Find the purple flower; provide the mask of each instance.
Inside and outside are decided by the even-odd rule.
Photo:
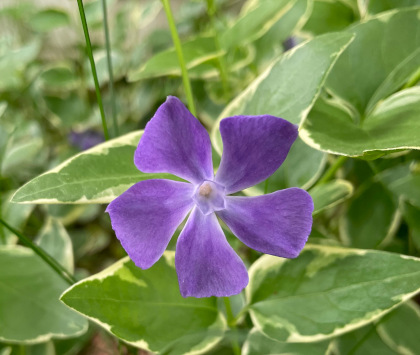
[[[283,119],[267,115],[255,116],[236,116],[223,119],[220,124],[220,128],[224,149],[219,169],[214,176],[210,138],[206,130],[176,97],[168,97],[147,125],[135,153],[134,162],[138,169],[146,173],[171,173],[189,182],[180,182],[162,179],[140,181],[109,204],[107,211],[110,215],[113,228],[122,245],[136,265],[144,270],[151,267],[162,255],[177,228],[191,211],[189,218],[177,241],[175,263],[182,297],[205,297],[214,296],[225,297],[239,293],[248,283],[247,270],[242,261],[228,243],[217,218],[223,220],[233,233],[246,245],[261,252],[287,258],[297,257],[305,244],[311,229],[313,205],[310,195],[302,189],[291,188],[256,197],[231,196],[230,195],[261,182],[274,173],[285,159],[298,134],[297,127]]]
[[[73,131],[69,134],[69,140],[72,145],[78,148],[83,151],[88,149],[101,143],[104,142],[104,135],[92,129],[81,132],[77,132]]]

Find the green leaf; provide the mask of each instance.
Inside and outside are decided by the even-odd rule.
[[[418,119],[420,112],[420,87],[414,87],[397,93],[378,104],[372,114],[366,117],[363,122],[358,123],[348,110],[332,101],[318,100],[314,108],[302,126],[300,135],[305,142],[314,148],[326,152],[354,157],[359,156],[369,157],[372,153],[391,151],[401,149],[420,149],[420,137],[417,133],[420,129],[420,123]]]
[[[63,267],[71,273],[73,273],[74,269],[73,249],[71,240],[66,230],[62,224],[57,220],[52,218],[48,218],[43,228],[40,233],[39,237],[37,241],[39,246],[62,265]]]
[[[347,334],[337,339],[335,347],[339,355],[346,355],[350,353],[354,355],[377,354],[393,355],[402,354],[413,355],[417,354],[420,344],[417,330],[420,325],[420,314],[418,306],[413,302],[407,302],[402,305],[382,318],[377,322]]]
[[[255,328],[253,328],[250,332],[242,348],[242,355],[250,355],[273,354],[301,355],[305,354],[316,355],[324,355],[326,354],[330,344],[328,341],[313,343],[286,343],[278,342],[266,336]]]
[[[266,335],[279,341],[298,342],[308,342],[319,341],[345,333],[363,326],[379,318],[420,291],[418,280],[420,273],[420,259],[385,252],[361,250],[319,245],[307,245],[299,257],[294,260],[283,259],[267,255],[262,256],[250,267],[250,283],[246,290],[250,313],[254,325]]]
[[[0,308],[0,341],[31,344],[46,341],[53,338],[65,338],[77,336],[84,333],[87,329],[88,323],[85,319],[59,302],[59,295],[68,286],[39,256],[29,249],[17,246],[1,246],[0,251]]]
[[[22,205],[10,202],[10,199],[14,192],[13,190],[8,192],[2,192],[0,196],[0,203],[2,203],[1,214],[2,212],[2,218],[10,225],[18,230],[22,229],[33,210],[35,206],[31,204]],[[0,225],[0,244],[14,244],[17,242],[17,238],[14,234],[4,227]]]
[[[26,136],[26,140],[20,139],[16,141],[12,140],[10,146],[6,151],[2,163],[0,167],[3,175],[10,176],[19,171],[21,171],[23,166],[27,166],[31,164],[41,152],[44,145],[43,137],[39,136],[37,137],[32,137],[29,141]]]
[[[70,19],[67,13],[58,9],[54,9],[45,9],[38,12],[30,18],[29,24],[33,30],[44,33],[49,32],[59,27],[66,26],[70,24]]]
[[[16,49],[11,47],[5,38],[0,41],[0,76],[2,79],[0,82],[0,90],[4,91],[16,89],[23,85],[26,78],[24,73],[29,63],[35,59],[41,47],[39,41],[33,41],[23,45]]]
[[[254,41],[266,33],[272,26],[276,24],[279,19],[290,10],[296,1],[296,0],[258,0],[252,1],[252,5],[244,5],[248,7],[243,13],[220,37],[221,47],[227,50],[235,46],[247,44]]]
[[[53,92],[61,91],[65,91],[75,89],[79,85],[79,81],[77,76],[72,66],[66,63],[56,65],[45,69],[40,76],[40,85],[43,90],[50,90]]]
[[[420,1],[418,0],[368,0],[367,3],[368,13],[373,14],[390,10],[397,8],[411,7],[412,6],[420,5]]]
[[[349,205],[347,213],[343,216],[340,233],[340,237],[346,245],[354,247],[367,249],[370,248],[376,248],[392,237],[395,231],[394,224],[394,220],[397,209],[397,205],[388,190],[380,183],[374,183],[352,200]]]
[[[340,57],[330,74],[327,81],[327,86],[334,94],[353,105],[363,115],[369,101],[379,87],[395,69],[399,65],[410,57],[420,47],[420,36],[414,35],[420,31],[420,23],[418,19],[420,9],[416,8],[390,11],[370,18],[366,21],[349,28],[345,31],[356,35],[355,39]]]
[[[180,295],[178,283],[174,266],[174,252],[167,252],[151,269],[145,270],[138,269],[131,260],[125,258],[98,274],[81,281],[67,290],[60,298],[65,304],[83,314],[129,344],[154,352],[169,354],[175,354],[198,353],[215,345],[221,340],[225,327],[225,323],[217,309],[216,298],[184,298]]]
[[[108,203],[134,184],[142,180],[157,178],[176,178],[168,174],[145,174],[138,171],[133,162],[134,152],[143,131],[136,131],[96,146],[67,160],[55,168],[33,179],[19,189],[12,198],[12,202],[25,203],[72,203],[76,204],[87,203]]]
[[[51,112],[50,120],[56,127],[62,127],[67,129],[72,128],[83,127],[87,125],[87,118],[89,117],[90,113],[88,105],[86,101],[73,92],[71,92],[58,96],[48,95],[44,96],[45,103],[47,107]]]
[[[128,73],[128,79],[130,82],[140,80],[170,75],[181,76],[181,71],[179,65],[175,48],[171,48],[155,55],[139,68],[131,69]],[[217,50],[215,38],[211,36],[209,37],[198,37],[183,43],[182,47],[187,69],[191,69],[202,63],[225,54],[224,51]]]
[[[409,56],[395,67],[381,84],[376,90],[369,101],[366,110],[367,114],[370,115],[376,104],[382,99],[390,95],[397,90],[401,88],[404,84],[408,82],[412,76],[420,67],[420,47]]]
[[[29,355],[56,355],[54,344],[52,341],[31,345],[24,345],[26,346],[19,345],[15,345],[10,355],[22,355],[20,354]]]
[[[305,24],[311,13],[313,1],[311,0],[298,0],[293,3],[291,8],[271,27],[269,31],[252,44],[256,47],[256,61],[259,69],[261,68],[265,69],[269,65],[272,60],[284,51],[283,42],[288,38],[300,30]]]
[[[220,120],[225,117],[239,115],[255,115],[268,114],[284,118],[293,123],[297,124],[306,117],[316,98],[319,94],[328,72],[334,64],[336,59],[352,39],[352,35],[335,33],[318,37],[299,46],[283,55],[277,60],[263,73],[241,94],[227,106],[214,126],[211,135],[213,144],[218,153],[222,155],[222,144],[219,129]],[[290,155],[301,158],[299,162],[299,168],[295,168],[297,161],[289,159],[276,173],[269,191],[273,191],[279,188],[291,186],[308,186],[322,169],[325,162],[324,154],[311,150],[298,140],[293,146]]]
[[[310,192],[314,202],[314,210],[313,214],[317,214],[342,202],[348,199],[353,193],[353,186],[349,181],[337,179],[320,185],[315,186]]]
[[[315,0],[313,3],[313,7],[311,15],[303,28],[303,31],[307,31],[317,35],[329,32],[338,31],[342,30],[350,25],[355,19],[353,10],[343,2],[332,0]]]
[[[408,302],[397,308],[397,309],[385,316],[383,321],[378,322],[377,331],[385,343],[399,354],[410,354],[415,355],[420,348],[420,338],[418,335],[418,330],[420,326],[420,310],[418,305],[413,302]]]
[[[419,163],[413,163],[415,164],[406,163],[386,170],[380,173],[378,177],[387,187],[391,191],[397,196],[409,202],[419,208],[420,208],[420,182]]]
[[[250,86],[228,105],[219,118],[219,123],[222,118],[241,114],[252,115],[271,114],[285,119],[293,123],[298,124],[304,119],[318,96],[328,73],[341,53],[349,44],[353,38],[351,34],[339,33],[333,33],[317,37],[287,52],[274,61],[270,67],[250,84]],[[218,123],[213,130],[213,140],[217,143],[216,147],[221,153],[221,141],[217,138],[218,132]]]
[[[409,227],[409,236],[418,250],[420,250],[420,208],[416,207],[409,203],[404,203],[403,205],[402,212],[404,219]]]
[[[338,355],[346,355],[350,354],[355,355],[377,354],[384,355],[399,355],[386,344],[382,340],[378,333],[375,325],[369,325],[355,331],[348,333],[337,339],[335,349]]]

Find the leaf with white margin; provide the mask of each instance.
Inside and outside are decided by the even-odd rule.
[[[373,14],[382,12],[394,9],[395,8],[411,7],[413,6],[420,5],[420,1],[418,0],[370,0],[365,2],[366,4],[368,13]]]
[[[369,354],[392,355],[403,355],[394,351],[381,339],[374,324],[370,324],[366,326],[345,334],[334,341],[334,354],[339,355],[365,355]]]
[[[356,35],[354,40],[342,54],[328,77],[326,86],[333,94],[354,106],[361,115],[365,115],[367,105],[377,89],[381,86],[399,65],[408,60],[418,49],[420,45],[420,24],[419,17],[420,7],[394,10],[371,17],[362,22],[349,27],[344,33],[352,33]],[[413,73],[419,68],[413,67]],[[399,90],[396,86],[393,91]]]
[[[248,335],[242,348],[242,355],[255,355],[268,354],[272,355],[276,354],[299,355],[305,354],[316,355],[325,355],[329,349],[330,345],[329,341],[313,343],[290,343],[278,342],[270,338],[259,332],[257,328],[253,328]]]
[[[335,206],[341,203],[351,197],[353,193],[353,186],[350,182],[345,180],[337,179],[314,187],[309,192],[313,199],[314,205],[314,210],[313,215],[317,214],[327,209]]]
[[[226,117],[238,115],[258,115],[267,114],[283,118],[294,124],[301,123],[312,107],[321,90],[327,76],[338,58],[353,39],[353,35],[345,33],[332,33],[319,36],[296,47],[282,55],[276,60],[237,97],[229,104],[221,114],[212,132],[212,139],[218,152],[223,152],[219,130],[220,121]]]
[[[392,312],[385,316],[383,321],[378,322],[377,327],[378,333],[384,342],[391,348],[400,354],[411,355],[417,354],[420,348],[420,338],[418,332],[420,325],[420,308],[415,302],[407,302]]]
[[[70,158],[55,168],[33,179],[17,190],[12,198],[12,202],[41,204],[62,203],[80,204],[87,203],[109,203],[134,184],[142,180],[158,178],[179,179],[169,174],[144,174],[135,167],[133,160],[135,150],[143,131],[135,131],[91,148]]]
[[[253,264],[249,270],[250,280],[246,293],[250,314],[255,326],[266,335],[279,341],[298,342],[310,342],[321,341],[359,328],[379,318],[419,292],[420,259],[386,252],[361,250],[319,245],[307,245],[297,259],[291,260],[264,255]]]
[[[418,335],[418,331],[420,324],[420,312],[419,307],[415,302],[408,301],[386,315],[378,321],[337,338],[334,345],[334,353],[341,355],[346,355],[350,354],[355,355],[375,354],[394,355],[416,355],[420,346],[420,338]]]
[[[353,9],[343,1],[327,0],[314,0],[312,13],[302,30],[304,32],[309,32],[318,35],[324,33],[342,30],[353,22],[355,21],[355,15]]]
[[[14,343],[34,344],[47,341],[54,338],[66,338],[78,336],[86,332],[89,324],[86,319],[60,303],[59,296],[68,285],[37,255],[30,249],[18,246],[0,246],[0,341]]]
[[[281,17],[285,14],[293,7],[297,0],[253,0],[251,6],[249,3],[244,5],[241,16],[220,36],[220,43],[222,48],[228,49],[240,45],[244,45],[254,41],[264,35],[272,27],[278,22]]]
[[[222,155],[222,143],[219,129],[220,121],[225,117],[239,115],[257,115],[268,114],[283,118],[293,123],[298,124],[305,118],[319,95],[324,82],[330,70],[339,56],[352,40],[352,35],[337,33],[333,33],[317,37],[294,48],[281,56],[244,91],[226,107],[215,124],[211,133],[212,142],[218,153]],[[303,155],[303,160],[298,163],[303,167],[312,167],[303,171],[304,176],[311,176],[306,182],[298,177],[303,185],[307,185],[310,180],[322,170],[324,162],[324,154],[316,152],[309,154],[300,154],[301,150],[309,150],[303,143],[298,141],[293,145],[290,154]]]
[[[147,79],[170,75],[181,75],[181,70],[179,66],[175,48],[170,48],[170,49],[160,52],[151,58],[139,68],[135,68],[129,71],[128,75],[128,79],[130,82]],[[191,69],[207,61],[221,56],[226,53],[222,50],[217,49],[215,38],[211,36],[207,36],[205,37],[197,37],[183,43],[182,47],[187,69]]]
[[[37,240],[37,244],[45,251],[62,265],[65,269],[71,273],[74,273],[74,260],[72,242],[65,228],[59,220],[49,217],[43,227]]]
[[[2,205],[0,210],[2,211],[2,218],[9,224],[16,229],[21,230],[24,226],[28,218],[32,212],[35,206],[31,204],[21,205],[9,201],[15,191],[4,191],[0,196],[0,202]],[[16,235],[15,235],[4,226],[0,226],[0,244],[16,244],[18,239]]]
[[[226,324],[217,308],[217,299],[213,297],[209,298],[183,298],[180,294],[174,263],[175,256],[174,252],[165,252],[163,257],[151,268],[147,270],[141,270],[127,257],[122,259],[113,265],[101,272],[77,283],[64,292],[61,299],[66,305],[86,316],[113,334],[131,345],[151,351],[168,354],[197,354],[213,347],[222,339]]]
[[[388,152],[400,149],[420,149],[420,122],[418,118],[420,114],[420,87],[414,87],[396,93],[378,104],[370,116],[366,117],[362,123],[357,124],[355,119],[347,109],[335,102],[322,99],[318,100],[313,109],[301,127],[300,136],[307,144],[314,148],[325,152],[353,157],[364,156],[377,152]]]

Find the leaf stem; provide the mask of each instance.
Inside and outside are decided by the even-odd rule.
[[[230,86],[229,86],[227,65],[224,56],[218,56],[217,59],[219,72],[222,83],[223,88],[227,101],[229,101],[231,97]],[[222,49],[220,42],[218,33],[216,29],[215,20],[215,15],[216,11],[215,0],[207,0],[207,10],[210,20],[210,24],[212,28],[214,35],[216,50],[221,53]]]
[[[106,0],[102,0],[103,17],[103,21],[105,38],[107,58],[107,62],[109,77],[109,86],[111,98],[111,106],[113,125],[114,131],[114,135],[116,138],[119,134],[117,119],[116,101],[115,98],[114,86],[113,71],[112,64],[111,49],[109,31],[108,20]]]
[[[193,98],[191,86],[186,66],[181,44],[178,33],[175,23],[170,5],[169,0],[161,0],[164,8],[170,29],[171,34],[177,55],[179,64],[181,69],[183,84],[188,104],[189,109],[194,116],[196,116],[196,111]]]
[[[28,238],[8,224],[4,220],[0,218],[0,223],[10,231],[17,236],[22,243],[23,244],[31,249],[45,261],[58,275],[70,285],[76,284],[76,279],[62,266],[52,257],[41,248],[35,244]]]
[[[91,67],[93,79],[94,81],[97,100],[101,116],[105,140],[108,140],[109,138],[108,130],[106,121],[105,116],[101,94],[97,75],[95,62],[93,56],[92,48],[88,28],[84,8],[82,0],[77,0],[81,20],[84,34],[86,42],[86,47]]]
[[[348,156],[340,156],[329,168],[318,181],[314,186],[326,183],[327,182],[332,179],[339,168],[348,160]]]
[[[232,349],[235,355],[241,355],[241,349],[237,338],[236,325],[236,321],[232,311],[231,305],[229,297],[223,297],[224,304],[226,309],[227,322],[232,331],[232,337],[231,341],[232,345]]]

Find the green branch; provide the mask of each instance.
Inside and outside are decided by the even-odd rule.
[[[339,168],[348,160],[348,156],[340,156],[329,168],[322,176],[317,182],[314,186],[326,183],[327,182],[332,179]]]
[[[45,261],[58,275],[70,285],[72,285],[77,282],[75,278],[62,266],[52,257],[41,248],[35,244],[28,238],[8,224],[0,218],[0,224],[1,224],[18,237],[22,244],[23,244],[31,249]]]
[[[105,116],[101,94],[97,75],[95,62],[93,56],[92,48],[89,33],[83,4],[82,0],[77,0],[78,4],[79,11],[86,43],[86,47],[91,67],[93,79],[94,81],[97,100],[102,120],[104,136],[107,141],[109,138],[108,130],[106,121]]]
[[[108,19],[107,11],[106,0],[102,0],[103,18],[104,31],[105,35],[106,48],[107,58],[107,62],[109,77],[109,86],[111,98],[111,107],[113,123],[114,131],[114,136],[116,137],[119,135],[117,119],[116,100],[115,101],[114,84],[113,73],[111,53],[111,49],[109,32]]]
[[[170,29],[171,34],[177,55],[179,63],[181,70],[183,83],[189,109],[194,116],[196,116],[196,111],[193,98],[191,86],[186,66],[181,44],[172,13],[170,5],[169,0],[161,0],[165,11]]]

